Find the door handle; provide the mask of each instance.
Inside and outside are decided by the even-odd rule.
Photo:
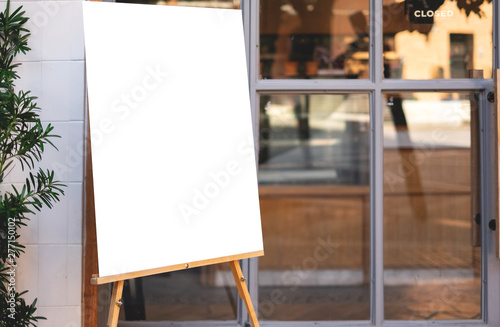
[[[470,153],[470,176],[471,180],[470,195],[471,206],[470,207],[471,212],[470,213],[471,220],[470,224],[471,228],[471,245],[474,247],[481,247],[481,228],[480,224],[481,216],[481,203],[480,160],[480,137],[479,114],[479,98],[477,93],[471,93],[470,96]],[[469,70],[469,78],[479,79],[483,78],[483,70]]]

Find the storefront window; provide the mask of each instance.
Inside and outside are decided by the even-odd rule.
[[[472,69],[483,70],[485,78],[492,78],[492,50],[493,5],[491,0],[479,1],[454,1],[450,0],[432,1],[410,0],[405,1],[393,0],[384,0],[383,13],[383,19],[384,77],[399,79],[436,79],[467,78],[468,71]]]
[[[384,124],[384,249],[385,319],[419,319],[423,320],[458,319],[481,319],[481,261],[480,248],[471,246],[471,229],[475,224],[471,219],[472,197],[478,195],[470,190],[479,182],[471,172],[471,165],[476,159],[472,154],[477,140],[472,128],[477,128],[477,121],[471,125],[471,116],[477,114],[478,100],[473,94],[453,93],[402,93],[385,95]]]
[[[365,0],[358,1],[342,0],[267,0],[260,2],[260,71],[259,75],[261,79],[275,79],[344,78],[364,79],[368,78],[369,39],[369,2]]]
[[[314,95],[309,94],[273,94],[260,96],[260,129],[259,186],[265,255],[259,259],[259,312],[261,320],[368,320],[370,315],[369,204],[369,98],[367,94]]]

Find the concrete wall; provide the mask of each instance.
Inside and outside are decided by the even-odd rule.
[[[28,42],[32,50],[26,55],[20,55],[15,59],[23,64],[18,70],[20,77],[16,84],[19,90],[31,90],[32,94],[38,97],[37,102],[41,110],[42,121],[54,125],[56,134],[62,137],[55,142],[59,150],[47,149],[39,167],[56,170],[56,178],[67,184],[66,194],[52,210],[44,210],[33,217],[28,226],[21,229],[21,244],[26,245],[26,253],[19,258],[16,274],[17,291],[30,290],[24,298],[31,303],[34,298],[38,298],[38,315],[48,318],[39,322],[38,327],[70,327],[81,326],[82,278],[82,227],[84,123],[84,55],[83,32],[80,1],[14,1],[10,4],[13,9],[22,5],[30,20],[27,26],[32,34]],[[7,182],[23,182],[23,175],[17,167],[8,177]],[[0,2],[1,10],[5,8],[6,2]]]

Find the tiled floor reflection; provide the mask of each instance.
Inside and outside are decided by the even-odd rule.
[[[235,288],[219,286],[213,287],[201,287],[199,274],[182,272],[153,276],[144,281],[145,308],[147,321],[164,320],[168,321],[189,320],[235,320],[237,292]],[[264,320],[306,321],[323,320],[362,320],[369,315],[369,300],[365,286],[341,286],[331,287],[319,286],[294,288],[290,287],[260,287],[259,319]],[[420,285],[416,287],[411,285],[385,286],[386,311],[386,315],[394,319],[406,320],[410,319],[423,320],[446,319],[481,319],[477,311],[477,305],[480,301],[477,290],[479,279],[472,283],[458,283],[452,286],[438,284]]]

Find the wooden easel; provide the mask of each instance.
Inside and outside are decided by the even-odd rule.
[[[238,291],[239,295],[243,300],[247,309],[250,321],[253,327],[260,327],[246,284],[246,278],[244,277],[238,260],[231,260],[229,263]],[[117,327],[120,308],[122,305],[122,295],[125,279],[128,279],[138,277],[139,275],[130,274],[130,278],[119,279],[113,282],[113,288],[108,316],[107,327]],[[191,265],[185,263],[184,268],[186,269],[215,263],[209,260],[205,262],[196,262]],[[103,284],[109,282],[107,278],[99,278],[98,276],[94,275],[91,281],[92,284]],[[166,269],[163,271],[168,271],[179,270],[172,267],[173,269]],[[142,274],[139,276],[144,276],[149,274]]]
[[[265,253],[260,251],[226,257],[176,265],[168,267],[158,268],[140,272],[108,277],[99,277],[98,274],[90,273],[97,270],[97,245],[95,219],[95,209],[93,187],[93,175],[91,155],[91,142],[90,137],[87,140],[87,146],[88,152],[86,160],[86,193],[89,200],[86,204],[87,216],[88,224],[86,232],[86,251],[85,255],[88,256],[90,262],[86,263],[84,268],[86,277],[91,274],[90,285],[87,284],[89,279],[86,278],[84,289],[89,296],[85,298],[84,305],[87,311],[97,312],[97,287],[90,287],[113,282],[113,287],[108,316],[107,327],[117,327],[120,308],[122,305],[122,295],[125,280],[162,273],[228,262],[230,266],[240,298],[244,301],[250,321],[253,327],[260,327],[257,317],[246,283],[246,279],[243,274],[238,260],[261,256]],[[97,315],[94,316],[84,322],[93,325],[97,325]],[[90,136],[90,127],[87,125],[87,132]],[[87,116],[89,109],[87,104]],[[91,297],[96,301],[91,301]]]
[[[214,264],[229,262],[239,295],[243,300],[247,309],[249,319],[253,327],[259,327],[259,323],[246,284],[246,279],[243,274],[238,260],[264,255],[264,251],[257,251],[255,252],[245,253],[231,256],[181,264],[143,271],[112,276],[100,277],[94,274],[90,280],[90,285],[99,285],[113,282],[113,288],[108,316],[107,327],[117,327],[120,308],[122,305],[122,295],[125,280],[130,279],[158,274]],[[86,245],[92,245],[85,248],[86,256],[89,260],[85,265],[85,284],[89,281],[88,275],[90,271],[96,271],[97,267],[97,243],[95,229],[95,209],[93,187],[93,180],[91,154],[91,142],[89,136],[87,142],[88,151],[87,156],[86,179],[87,177],[86,190],[88,201],[86,204],[87,215],[86,236]],[[97,301],[95,300],[96,288],[86,284],[84,290],[92,295],[94,301],[84,302],[86,310],[96,309]],[[91,324],[97,324],[96,320],[92,320]],[[88,125],[88,135],[90,135],[90,130]],[[101,0],[89,0],[100,2]]]

